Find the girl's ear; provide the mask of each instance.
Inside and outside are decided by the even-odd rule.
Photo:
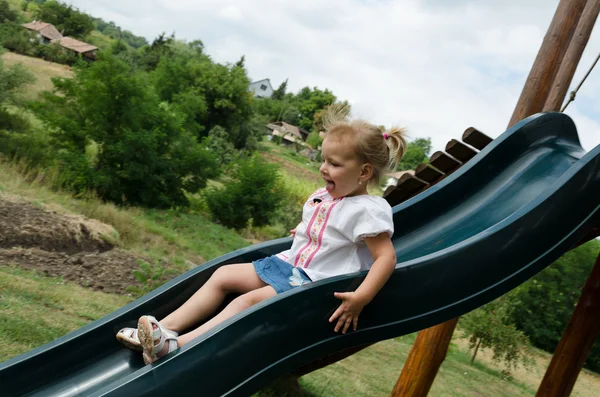
[[[370,180],[373,174],[373,167],[370,163],[366,163],[362,165],[361,170],[360,178],[362,181],[366,181]]]

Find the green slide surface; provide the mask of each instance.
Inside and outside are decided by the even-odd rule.
[[[339,304],[333,292],[354,290],[367,273],[348,274],[302,286],[261,303],[238,315],[152,365],[144,366],[141,355],[124,348],[115,340],[115,333],[122,327],[135,325],[140,314],[153,314],[160,319],[181,304],[202,285],[219,266],[232,263],[247,262],[288,249],[292,239],[285,238],[242,249],[213,260],[173,280],[147,295],[105,317],[50,343],[0,364],[0,388],[2,396],[247,396],[278,377],[333,352],[406,334],[440,323],[473,310],[508,292],[540,271],[581,241],[595,227],[600,226],[600,146],[586,153],[580,145],[574,123],[568,116],[558,113],[544,113],[529,117],[509,129],[453,174],[431,188],[394,208],[395,233],[393,237],[398,263],[392,277],[361,316],[358,330],[344,335],[334,333],[327,319]]]

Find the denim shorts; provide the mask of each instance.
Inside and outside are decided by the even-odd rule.
[[[290,264],[275,256],[271,256],[253,262],[254,267],[257,274],[263,281],[273,287],[277,293],[281,293],[304,284],[313,282],[303,270]]]

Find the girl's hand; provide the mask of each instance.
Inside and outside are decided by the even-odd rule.
[[[296,231],[296,229],[291,229],[290,232],[291,235],[295,237]]]
[[[357,328],[359,315],[364,307],[369,302],[365,302],[356,292],[347,292],[343,293],[337,292],[333,295],[343,302],[330,318],[329,321],[331,323],[338,319],[334,329],[334,333],[342,329],[342,334],[345,334],[351,325],[355,332]]]

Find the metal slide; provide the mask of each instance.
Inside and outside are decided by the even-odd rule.
[[[0,364],[0,394],[5,397],[26,395],[39,396],[247,396],[278,377],[333,352],[414,332],[466,313],[508,292],[550,264],[575,245],[595,226],[600,225],[600,145],[586,154],[580,146],[574,123],[563,113],[547,113],[529,117],[508,130],[452,175],[426,191],[394,208],[395,233],[393,239],[398,258],[398,265],[390,280],[361,315],[358,330],[345,335],[335,334],[327,319],[340,302],[332,296],[334,292],[354,290],[366,273],[341,276],[300,287],[261,303],[224,323],[207,334],[151,365],[144,366],[141,355],[122,347],[115,339],[115,334],[122,326],[134,326],[141,314],[153,314],[160,318],[181,304],[206,281],[216,268],[225,264],[249,261],[287,249],[292,244],[289,237],[236,251],[211,261],[175,279],[149,294],[105,317],[48,344]]]

